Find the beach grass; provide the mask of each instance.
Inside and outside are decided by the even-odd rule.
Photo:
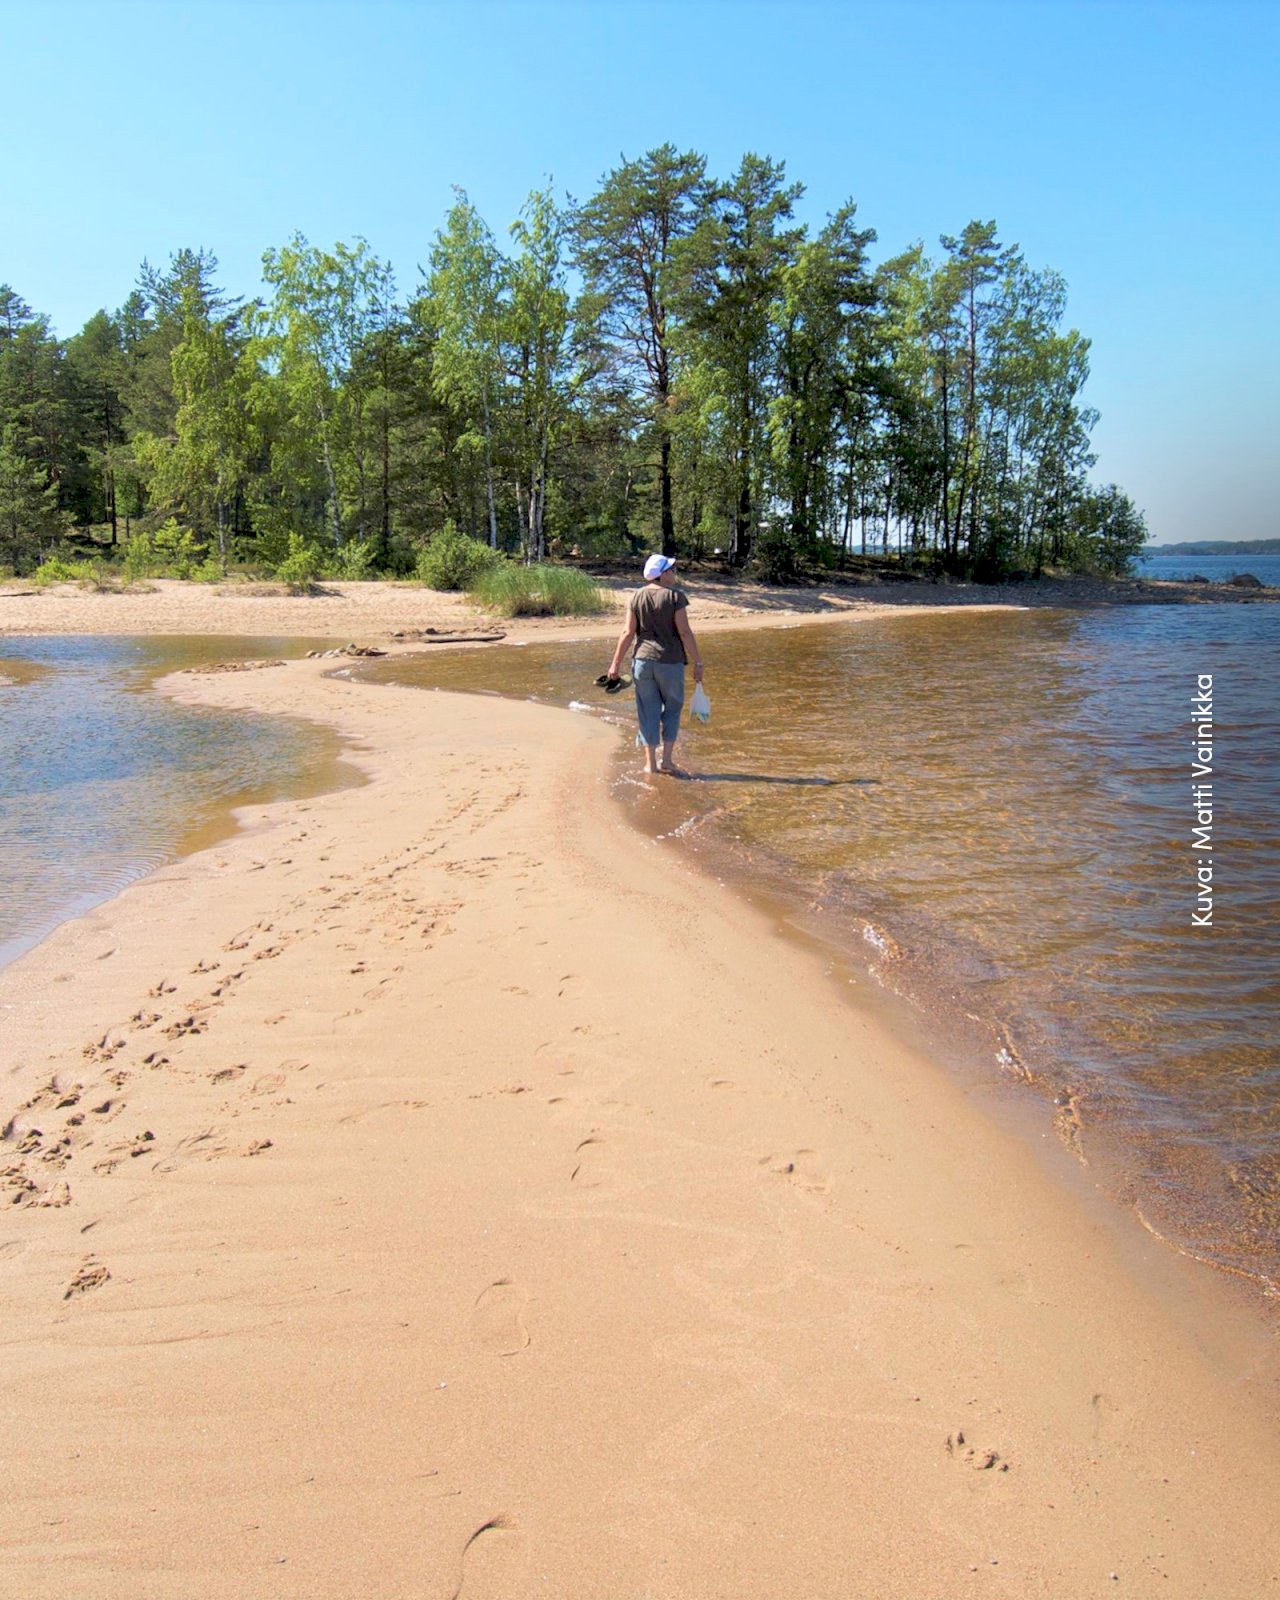
[[[608,601],[599,586],[586,574],[574,569],[542,564],[527,566],[506,563],[479,575],[468,588],[468,596],[478,604],[503,616],[585,616],[602,614],[608,607]]]

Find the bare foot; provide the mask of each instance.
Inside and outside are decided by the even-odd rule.
[[[666,775],[684,779],[689,779],[690,775],[688,771],[673,763],[664,763],[657,768],[659,775]]]

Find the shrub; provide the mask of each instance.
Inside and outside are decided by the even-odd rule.
[[[127,539],[121,564],[122,575],[127,583],[134,583],[150,576],[155,565],[155,557],[149,536],[144,532],[139,531],[131,534]]]
[[[375,563],[376,553],[373,543],[367,540],[351,540],[334,553],[326,564],[326,573],[331,576],[349,581],[365,581],[371,577]]]
[[[574,569],[541,564],[525,567],[505,563],[479,576],[468,588],[469,595],[480,604],[505,616],[596,615],[607,609],[608,603],[601,590],[588,575]]]
[[[795,582],[800,575],[800,554],[795,541],[784,528],[771,525],[760,531],[753,550],[751,564],[753,575],[765,583],[783,585]]]
[[[50,556],[44,560],[32,575],[32,581],[42,587],[56,583],[77,582],[88,576],[87,564],[70,562],[55,556]]]
[[[275,576],[289,587],[291,593],[304,594],[311,591],[320,572],[322,563],[321,553],[315,546],[308,544],[302,536],[296,532],[289,535],[289,554],[277,565]]]
[[[419,558],[416,570],[417,579],[426,586],[437,590],[450,591],[469,589],[485,573],[496,569],[503,558],[487,545],[460,533],[450,518],[433,537],[429,545]]]
[[[175,518],[170,517],[153,533],[152,544],[156,560],[163,575],[179,579],[188,579],[197,562],[197,553],[195,539],[191,530],[180,526]]]
[[[226,576],[221,563],[217,556],[210,554],[191,570],[190,576],[193,581],[209,584],[222,582]]]
[[[119,571],[108,563],[98,560],[78,563],[80,585],[98,593],[117,593],[121,591],[122,585]]]

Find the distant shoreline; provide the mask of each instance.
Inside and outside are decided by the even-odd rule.
[[[291,595],[283,586],[211,585],[179,580],[156,580],[135,590],[100,593],[66,583],[39,589],[13,580],[0,588],[0,637],[59,634],[171,634],[309,638],[398,645],[395,634],[433,629],[443,632],[496,624],[460,594],[437,592],[417,585],[382,582],[327,582],[313,595]],[[717,569],[686,566],[679,576],[696,603],[699,626],[714,628],[780,625],[800,618],[817,621],[892,610],[962,606],[1088,608],[1142,604],[1271,603],[1280,600],[1280,587],[1241,588],[1229,583],[1163,579],[1041,578],[990,585],[883,575],[869,571],[828,574],[818,581],[786,587],[765,585]],[[631,565],[618,562],[592,568],[592,576],[611,596],[611,609],[595,617],[523,618],[497,623],[508,639],[607,637],[618,629],[626,597],[640,580]]]
[[[1211,540],[1191,541],[1169,544],[1149,545],[1139,552],[1139,557],[1157,555],[1280,555],[1280,538],[1264,538],[1252,540]]]

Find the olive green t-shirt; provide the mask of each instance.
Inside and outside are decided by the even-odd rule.
[[[633,654],[634,659],[682,665],[688,660],[676,627],[677,612],[688,607],[688,598],[682,590],[647,584],[631,596],[630,607],[636,622],[636,644]]]

